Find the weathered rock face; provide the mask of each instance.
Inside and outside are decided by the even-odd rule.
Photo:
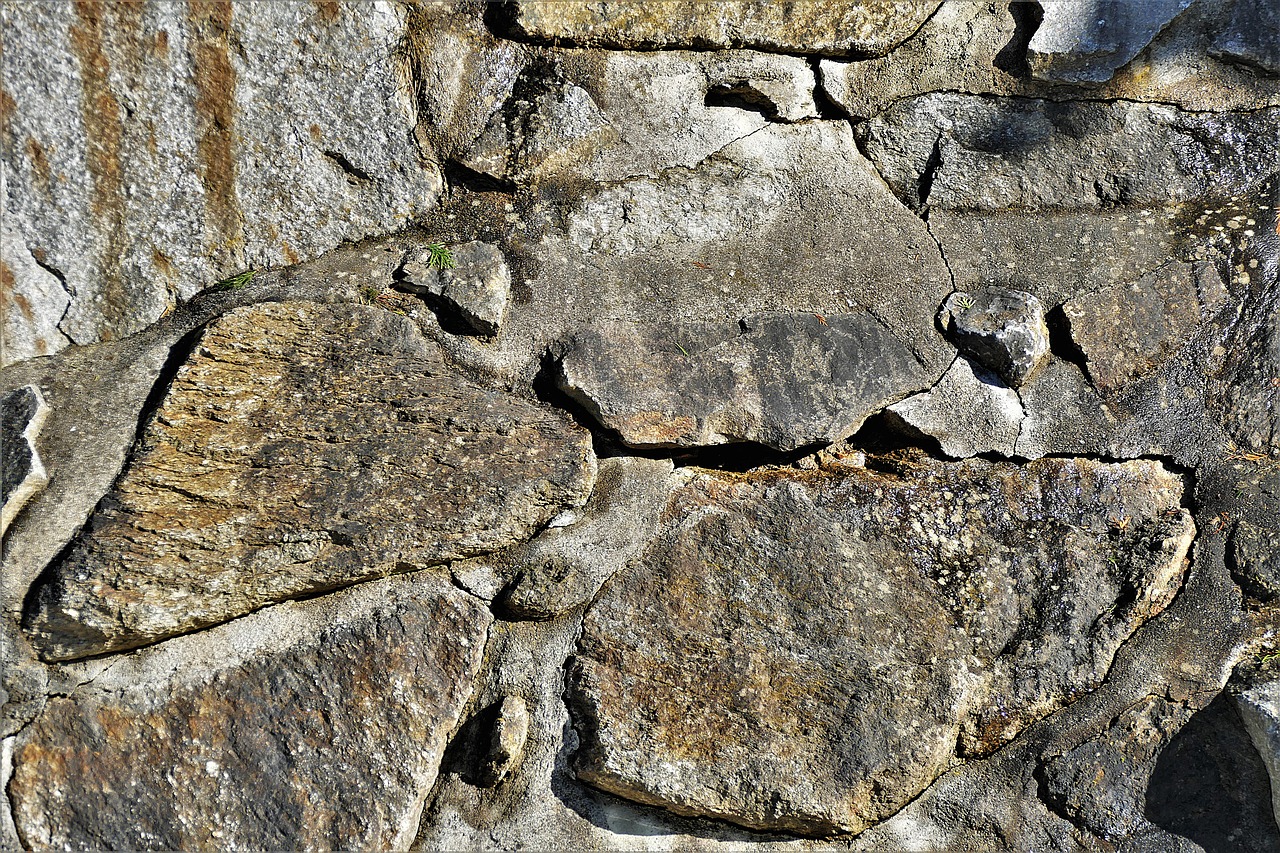
[[[570,669],[571,701],[584,742],[577,760],[579,776],[604,790],[681,813],[714,816],[750,827],[816,834],[857,831],[901,807],[944,771],[956,754],[981,755],[1013,737],[1022,727],[1101,683],[1116,650],[1138,625],[1162,609],[1176,592],[1194,527],[1180,505],[1183,483],[1156,463],[1046,459],[1024,467],[975,461],[949,464],[907,459],[892,473],[846,466],[810,474],[782,470],[742,476],[699,474],[673,497],[664,527],[647,553],[607,586],[588,614],[579,655]]]
[[[639,447],[679,447],[749,441],[783,450],[841,439],[856,430],[868,415],[931,379],[909,350],[869,314],[819,316],[812,314],[750,317],[737,323],[666,325],[612,323],[581,332],[573,339],[561,363],[560,385],[628,445]]]
[[[18,738],[10,787],[18,829],[25,844],[36,848],[177,849],[401,849],[411,841],[446,745],[469,696],[491,617],[482,604],[433,574],[420,574],[373,585],[320,602],[280,605],[200,637],[184,638],[136,657],[71,697],[55,699]]]
[[[953,458],[965,458],[984,453],[993,452],[1008,457],[1015,453],[1024,411],[1017,392],[1003,385],[998,378],[980,368],[975,369],[967,359],[959,357],[933,388],[887,407],[886,415],[894,426],[910,434],[925,435],[937,439],[944,454]]]
[[[6,48],[0,90],[5,174],[5,331],[28,322],[30,333],[16,336],[7,361],[134,333],[195,291],[241,269],[296,263],[350,240],[397,228],[432,205],[441,187],[439,174],[421,155],[414,140],[415,106],[393,53],[403,31],[403,14],[392,4],[218,2],[143,6],[90,2],[71,4],[19,4],[5,11]]]
[[[180,369],[126,472],[66,556],[36,587],[28,604],[27,625],[44,656],[61,659],[127,648],[232,618],[270,602],[485,552],[525,539],[559,512],[585,502],[595,471],[589,436],[565,417],[482,389],[450,372],[408,321],[375,308],[326,307],[308,303],[276,303],[231,312],[205,330],[189,362]]]
[[[939,7],[939,0],[901,3],[890,0],[858,0],[854,2],[816,2],[782,5],[754,0],[729,0],[711,7],[687,0],[664,0],[633,6],[557,0],[519,0],[511,11],[511,25],[516,32],[528,38],[625,49],[652,48],[716,48],[745,47],[791,53],[833,55],[881,55],[911,35]]]
[[[1116,0],[1057,0],[1042,4],[1044,12],[1043,21],[1028,44],[1028,61],[1033,75],[1044,80],[1071,82],[1102,83],[1110,79],[1117,69],[1129,62],[1179,13],[1189,5],[1192,0],[1154,0],[1136,6]]]
[[[48,478],[34,442],[49,411],[37,386],[28,385],[0,396],[0,537],[4,534],[13,519],[31,497],[47,484]]]
[[[1272,808],[1278,824],[1280,824],[1280,767],[1280,681],[1260,679],[1255,683],[1248,685],[1236,695],[1236,703],[1245,726],[1265,765],[1272,782]]]
[[[483,335],[496,335],[506,315],[510,297],[511,275],[501,251],[492,245],[477,241],[470,241],[451,249],[444,247],[430,248],[405,264],[399,272],[402,277],[396,283],[400,288],[435,299],[442,310],[452,317],[456,317],[472,332]]]
[[[1044,307],[1036,297],[1023,291],[1004,288],[986,288],[973,293],[954,293],[943,304],[940,322],[958,346],[997,374],[1013,388],[1021,386],[1039,366],[1049,351],[1049,333],[1044,316]]]

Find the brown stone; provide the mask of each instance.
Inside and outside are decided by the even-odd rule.
[[[958,756],[986,755],[1024,728],[1101,683],[1118,648],[1137,626],[1166,606],[1178,589],[1194,527],[1180,504],[1184,483],[1157,463],[1046,459],[1022,466],[973,460],[947,464],[907,455],[815,471],[766,470],[744,475],[701,473],[675,494],[650,549],[606,586],[587,615],[580,651],[570,668],[570,701],[583,742],[576,763],[580,778],[609,792],[684,814],[717,817],[752,828],[820,835],[858,831],[896,811],[930,784]]]
[[[452,373],[410,321],[377,308],[277,302],[233,311],[208,326],[144,433],[131,464],[61,562],[44,574],[29,599],[26,624],[35,644],[48,659],[63,659],[129,648],[230,619],[272,602],[339,587],[391,573],[478,555],[528,538],[559,512],[585,503],[596,471],[589,435],[564,415],[488,391]]]

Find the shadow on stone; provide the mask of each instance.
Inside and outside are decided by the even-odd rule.
[[[1159,756],[1147,790],[1145,814],[1148,819],[1165,830],[1192,840],[1209,853],[1237,853],[1241,851],[1272,851],[1280,849],[1280,831],[1271,812],[1270,784],[1265,768],[1228,695],[1224,693],[1190,720]]]

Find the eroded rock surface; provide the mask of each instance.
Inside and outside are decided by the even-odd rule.
[[[489,551],[527,538],[560,511],[584,503],[596,472],[589,436],[565,416],[485,390],[454,374],[408,320],[378,309],[285,302],[236,310],[208,326],[148,427],[131,464],[62,561],[53,566],[30,596],[25,624],[43,655],[56,660],[127,648],[226,620],[274,601]]]
[[[660,0],[635,6],[559,0],[521,0],[513,5],[511,24],[516,31],[531,39],[626,49],[745,47],[791,53],[837,55],[881,55],[911,35],[939,6],[938,0],[902,3],[891,0],[858,0],[854,2],[812,2],[782,5],[758,0],[730,0],[711,6],[689,0]]]
[[[909,434],[930,436],[938,441],[943,453],[952,458],[965,458],[979,454],[993,452],[1007,457],[1014,454],[1024,413],[1018,394],[987,371],[974,367],[967,359],[959,358],[933,388],[887,407],[886,413],[892,424]]]
[[[1101,83],[1109,80],[1116,70],[1134,58],[1173,18],[1190,4],[1192,0],[1150,0],[1137,5],[1115,0],[1052,0],[1041,4],[1045,17],[1028,44],[1028,58],[1032,74],[1043,79],[1060,81]]]
[[[1039,366],[1049,350],[1049,333],[1045,320],[1043,304],[1031,294],[1010,288],[985,288],[972,293],[956,293],[949,296],[942,308],[940,322],[958,346],[999,376],[1010,386],[1016,388],[1023,384]]]
[[[873,412],[931,379],[906,347],[869,314],[830,315],[800,314],[753,317],[734,322],[670,325],[630,323],[603,324],[575,335],[561,363],[560,387],[585,405],[603,426],[618,433],[626,444],[637,447],[681,447],[749,441],[785,451],[850,435]]]
[[[449,250],[448,261],[434,259],[432,248],[421,252],[402,267],[402,278],[396,283],[400,288],[441,300],[444,310],[457,317],[472,332],[483,335],[496,335],[506,315],[510,298],[511,275],[502,253],[497,247],[478,241],[470,241]]]
[[[1156,463],[1051,459],[1020,466],[974,461],[950,464],[910,457],[869,468],[840,466],[811,473],[780,470],[744,475],[698,474],[674,496],[650,550],[609,583],[588,613],[579,652],[570,669],[570,700],[583,741],[576,763],[581,778],[607,791],[684,814],[715,816],[749,827],[821,835],[859,830],[900,808],[945,770],[957,753],[981,756],[1013,737],[1021,728],[1100,684],[1118,647],[1141,623],[1164,608],[1177,590],[1194,527],[1182,509],[1183,481]]]
[[[315,602],[280,605],[200,636],[183,638],[128,660],[71,697],[55,698],[17,740],[10,788],[19,832],[27,845],[45,849],[401,849],[410,842],[448,740],[471,693],[491,617],[482,604],[437,575],[421,574],[382,582]]]

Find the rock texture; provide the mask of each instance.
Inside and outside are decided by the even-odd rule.
[[[28,385],[0,396],[0,537],[4,534],[12,521],[36,492],[47,484],[48,477],[37,450],[35,442],[49,410],[37,386]]]
[[[650,48],[715,48],[746,47],[790,53],[834,55],[881,55],[909,36],[938,8],[938,0],[902,3],[891,0],[861,0],[851,3],[823,2],[781,5],[755,0],[730,0],[710,9],[690,0],[664,0],[635,7],[555,0],[520,0],[512,11],[512,29],[527,38],[627,49]]]
[[[105,3],[18,4],[5,11],[6,47],[1,80],[5,174],[5,329],[11,329],[28,304],[40,314],[4,361],[132,334],[205,286],[240,270],[297,263],[350,240],[393,229],[430,207],[442,188],[438,171],[423,159],[414,141],[415,107],[394,55],[405,20],[392,3],[216,3],[140,6]]]
[[[960,348],[997,374],[1013,388],[1021,386],[1039,366],[1049,351],[1049,333],[1044,316],[1044,307],[1036,297],[1023,291],[1004,288],[987,288],[974,293],[956,293],[951,295],[943,305],[940,322]]]
[[[842,439],[856,430],[868,415],[927,381],[928,375],[909,350],[870,314],[824,315],[811,314],[749,317],[736,323],[667,325],[613,323],[582,331],[571,341],[561,363],[559,385],[627,444],[636,447],[676,447],[748,441],[783,450]]]
[[[450,373],[408,321],[374,308],[330,308],[307,303],[278,303],[231,312],[205,330],[152,420],[130,467],[66,555],[33,590],[25,623],[46,658],[62,659],[127,648],[233,618],[270,602],[489,551],[528,537],[557,513],[585,502],[595,472],[589,437],[565,418],[485,390]]]
[[[1033,75],[1045,80],[1086,83],[1102,83],[1110,79],[1117,69],[1130,61],[1149,44],[1153,37],[1190,4],[1192,0],[1154,0],[1137,5],[1111,0],[1056,0],[1042,4],[1044,20],[1028,44],[1028,61]]]
[[[1006,457],[1014,455],[1024,414],[1018,393],[1002,384],[999,378],[980,368],[975,368],[967,359],[959,358],[933,388],[887,407],[886,415],[894,426],[910,434],[928,436],[938,440],[943,454],[953,458],[965,458],[984,453],[996,453]]]
[[[1272,786],[1272,809],[1278,824],[1280,824],[1280,682],[1261,680],[1239,693],[1236,698],[1237,707],[1243,722],[1266,767]]]
[[[496,335],[506,315],[510,297],[511,275],[501,251],[494,246],[478,241],[472,241],[453,248],[441,247],[423,252],[402,266],[397,284],[402,289],[435,299],[441,310],[457,317],[472,332],[483,335]],[[440,254],[441,249],[447,251],[448,255]]]
[[[1137,626],[1164,608],[1177,590],[1194,527],[1182,509],[1182,481],[1156,464],[1045,460],[1023,467],[974,461],[951,465],[908,459],[892,474],[854,466],[808,474],[780,471],[741,476],[700,475],[674,496],[656,544],[605,589],[588,614],[579,653],[570,670],[571,702],[584,743],[576,761],[580,778],[606,790],[681,813],[714,816],[754,828],[817,834],[858,831],[898,809],[943,772],[956,754],[981,755],[998,747],[1025,726],[1102,682],[1115,651]]]
[[[35,848],[178,849],[392,849],[408,845],[448,741],[471,691],[491,617],[482,605],[437,576],[421,574],[378,584],[319,603],[289,604],[269,609],[201,638],[186,638],[133,659],[74,695],[54,700],[18,738],[9,790],[23,844]]]

